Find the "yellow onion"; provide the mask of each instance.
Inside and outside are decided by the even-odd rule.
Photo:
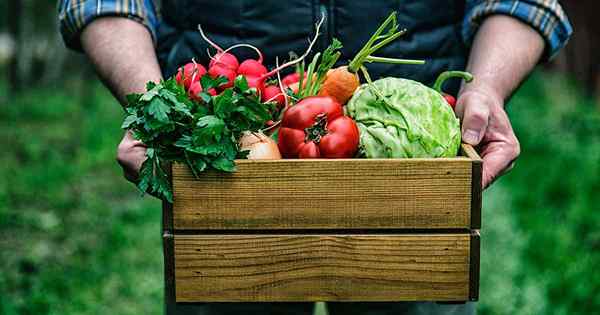
[[[261,132],[257,132],[245,131],[239,141],[240,151],[250,151],[247,157],[249,159],[255,160],[276,159],[281,159],[282,157],[279,150],[276,142],[271,138],[267,136]]]

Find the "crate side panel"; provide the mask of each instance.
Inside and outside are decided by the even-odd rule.
[[[326,228],[470,228],[471,181],[472,163],[469,159],[385,160],[356,160],[318,160],[239,161],[237,172],[230,174],[208,171],[196,179],[185,166],[177,165],[173,170],[174,204],[174,229],[283,229]]]
[[[469,299],[469,266],[470,236],[466,234],[409,235],[201,235],[175,235],[175,270],[177,302],[290,301],[465,301]]]

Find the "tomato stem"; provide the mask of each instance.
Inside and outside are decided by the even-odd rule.
[[[305,128],[305,142],[314,142],[318,144],[321,140],[323,136],[327,135],[327,116],[324,112],[315,117],[315,123],[311,127]]]
[[[469,83],[470,82],[474,79],[473,75],[467,72],[461,71],[447,71],[440,74],[434,84],[433,89],[439,92],[440,94],[443,93],[442,88],[442,87],[446,80],[447,80],[454,77],[459,77],[465,80],[465,82]]]

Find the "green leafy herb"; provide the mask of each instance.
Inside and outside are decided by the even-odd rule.
[[[249,88],[245,78],[238,76],[233,87],[225,90],[219,95],[214,97],[204,92],[200,93],[201,103],[191,101],[186,92],[173,78],[156,84],[149,82],[145,93],[128,95],[127,115],[123,121],[122,128],[132,130],[135,136],[147,146],[147,159],[143,164],[139,174],[138,188],[144,192],[152,193],[172,203],[173,197],[167,169],[171,162],[186,163],[196,176],[210,168],[227,172],[235,171],[234,159],[246,157],[246,152],[240,152],[238,142],[242,132],[247,130],[256,131],[263,127],[266,121],[272,119],[270,105],[261,103],[255,91]],[[223,78],[214,79],[204,75],[200,81],[204,91],[218,86],[227,80]]]

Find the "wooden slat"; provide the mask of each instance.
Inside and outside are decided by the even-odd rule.
[[[363,235],[175,235],[175,264],[176,302],[292,301],[469,301],[469,286],[470,234],[459,234]]]
[[[470,254],[470,269],[469,282],[470,286],[469,291],[469,296],[471,301],[478,301],[479,297],[480,275],[480,231],[478,230],[471,231]]]
[[[230,174],[208,171],[196,179],[185,165],[174,165],[173,172],[174,206],[174,230],[215,229],[321,229],[386,228],[411,229],[457,228],[464,229],[471,227],[472,160],[464,157],[451,159],[376,159],[312,160],[237,161],[238,171]]]
[[[471,184],[471,222],[470,229],[481,229],[481,218],[482,196],[483,187],[482,186],[482,173],[483,161],[475,149],[471,145],[462,143],[461,148],[461,155],[468,157],[472,161]]]

